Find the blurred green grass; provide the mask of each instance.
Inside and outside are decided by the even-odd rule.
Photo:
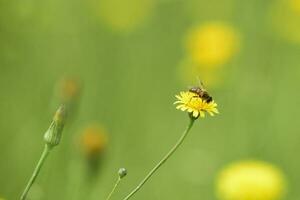
[[[19,1],[0,1],[0,87],[1,91],[0,106],[0,144],[1,148],[0,155],[2,159],[0,166],[0,196],[9,199],[17,199],[30,175],[43,147],[42,137],[49,124],[58,102],[54,97],[55,84],[63,77],[78,77],[84,85],[78,112],[73,122],[67,127],[61,144],[51,155],[36,184],[43,193],[42,199],[75,199],[82,195],[87,195],[86,199],[103,199],[110,190],[119,167],[126,167],[130,172],[113,198],[119,199],[127,194],[163,154],[170,148],[186,125],[188,120],[184,113],[176,111],[172,104],[176,93],[187,88],[186,84],[180,81],[177,72],[178,65],[184,56],[183,39],[188,29],[195,24],[211,20],[220,20],[229,21],[242,33],[242,45],[240,51],[231,62],[223,67],[229,69],[221,86],[210,91],[218,103],[221,114],[216,117],[198,121],[184,145],[176,154],[137,195],[135,199],[215,199],[214,188],[215,176],[224,165],[232,161],[251,158],[269,161],[280,167],[286,175],[289,183],[287,199],[297,199],[300,195],[298,188],[300,184],[300,162],[294,155],[299,149],[298,104],[300,95],[297,91],[300,68],[299,55],[300,49],[299,45],[290,43],[277,35],[268,23],[267,16],[268,8],[277,1],[257,1],[241,2],[236,0],[216,1],[155,1],[151,14],[141,25],[130,31],[119,31],[102,22],[90,7],[90,1],[48,0],[42,2],[33,0]],[[107,127],[110,140],[105,164],[96,180],[95,186],[88,189],[84,181],[82,160],[73,142],[85,125],[96,121]]]

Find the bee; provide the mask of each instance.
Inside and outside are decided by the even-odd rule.
[[[189,92],[191,92],[195,94],[197,95],[194,97],[199,97],[205,101],[207,103],[213,102],[212,101],[213,99],[209,94],[204,88],[202,83],[201,81],[199,85],[201,86],[199,86],[191,87],[189,90]]]

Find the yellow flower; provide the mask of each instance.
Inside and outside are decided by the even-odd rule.
[[[211,66],[216,66],[224,64],[233,57],[237,50],[239,45],[239,38],[238,34],[234,28],[224,23],[220,22],[211,22],[197,27],[192,30],[188,35],[187,40],[187,50],[192,59],[198,64],[213,67]]]
[[[103,127],[101,127],[97,125],[90,125],[84,130],[81,139],[81,148],[84,154],[88,157],[94,157],[102,154],[105,149],[106,148],[108,139],[107,136],[106,132]]]
[[[74,100],[75,100],[79,97],[81,90],[81,88],[78,80],[71,78],[65,78],[61,80],[59,84],[59,95],[63,103],[69,103]]]
[[[190,113],[196,118],[200,116],[201,117],[205,117],[205,112],[209,113],[212,116],[214,116],[214,113],[219,113],[216,107],[217,107],[217,104],[213,101],[212,101],[208,103],[196,94],[188,91],[189,92],[180,92],[180,95],[178,95],[174,96],[178,99],[174,104],[180,104],[175,108],[182,110],[182,111],[186,111]]]
[[[288,41],[296,44],[300,44],[300,25],[299,27],[300,21],[300,0],[278,0],[274,2],[270,8],[269,13],[269,23],[270,21],[272,27],[279,35],[279,36]]]
[[[289,0],[290,8],[297,13],[300,14],[300,0]]]
[[[276,167],[268,163],[260,161],[244,161],[236,163],[230,165],[223,170],[218,177],[217,182],[217,192],[219,199],[224,200],[275,200],[279,199],[283,196],[285,185],[284,177],[281,171]]]

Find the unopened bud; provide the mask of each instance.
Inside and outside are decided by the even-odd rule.
[[[51,147],[57,146],[60,142],[62,134],[62,132],[66,119],[66,111],[64,106],[62,104],[56,112],[54,116],[53,120],[50,126],[44,135],[44,140],[48,146],[49,145]]]
[[[121,180],[123,178],[127,175],[127,170],[124,168],[120,168],[118,172],[118,174]]]

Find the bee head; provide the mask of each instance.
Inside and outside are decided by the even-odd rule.
[[[197,93],[201,92],[201,88],[197,87],[191,87],[189,90],[190,92]]]

